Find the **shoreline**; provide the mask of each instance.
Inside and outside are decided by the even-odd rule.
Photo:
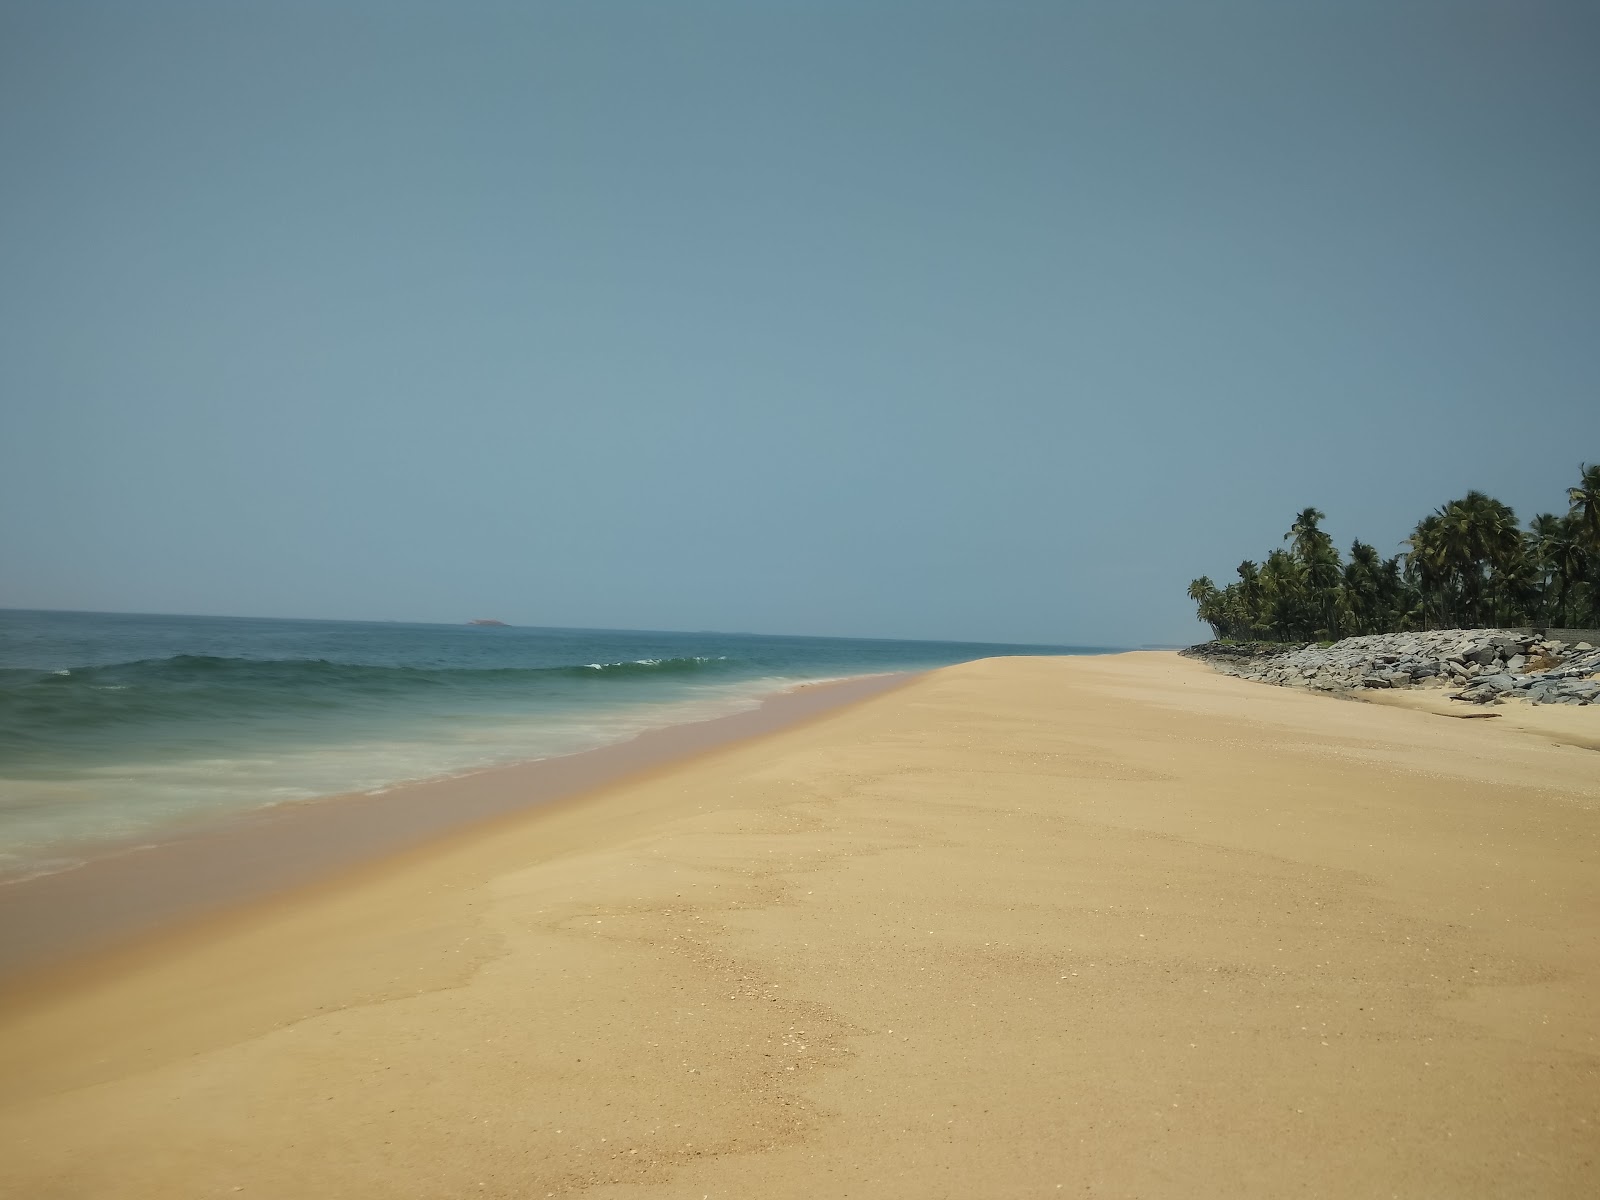
[[[394,784],[383,789],[335,794],[258,808],[165,830],[159,840],[85,847],[86,859],[65,868],[0,881],[0,995],[46,986],[53,976],[96,969],[102,959],[221,917],[238,909],[361,872],[392,857],[421,852],[485,825],[523,815],[729,745],[806,722],[832,710],[903,685],[917,674],[898,671],[803,682],[762,695],[753,708],[716,717],[648,729],[628,739],[577,752]]]
[[[1256,686],[1166,652],[1095,657],[986,659],[932,671],[857,703],[448,838],[243,911],[183,938],[145,942],[111,971],[60,985],[0,1021],[0,1189],[25,1196],[242,1194],[279,1200],[435,1200],[442,1196],[679,1200],[686,1197],[1133,1195],[1167,1199],[1343,1195],[1590,1197],[1600,1183],[1592,1136],[1600,1124],[1599,784],[1591,753],[1506,727]]]

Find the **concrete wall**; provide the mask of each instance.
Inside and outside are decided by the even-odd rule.
[[[1546,640],[1558,640],[1566,643],[1570,646],[1578,642],[1588,642],[1594,646],[1600,646],[1600,629],[1571,629],[1547,628],[1538,631]]]

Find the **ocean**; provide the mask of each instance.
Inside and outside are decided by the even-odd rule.
[[[586,750],[627,739],[645,730],[715,717],[754,707],[764,695],[801,683],[878,673],[913,671],[994,655],[1097,653],[1102,648],[752,635],[0,610],[0,881],[72,867],[100,847],[135,844],[247,810]]]

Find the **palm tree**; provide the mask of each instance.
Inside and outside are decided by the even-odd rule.
[[[1377,632],[1382,620],[1381,572],[1382,562],[1376,548],[1357,539],[1351,546],[1350,561],[1344,569],[1343,586],[1341,590],[1343,612],[1350,631],[1354,633],[1366,633]]]
[[[1498,626],[1519,625],[1529,620],[1538,608],[1541,595],[1538,566],[1528,551],[1526,540],[1519,538],[1516,549],[1492,565],[1486,594],[1487,616],[1491,623]]]
[[[1418,588],[1406,579],[1401,554],[1382,560],[1379,576],[1379,586],[1382,614],[1378,631],[1402,631],[1414,628],[1425,621],[1423,596]]]
[[[1528,556],[1538,573],[1539,613],[1540,620],[1559,625],[1564,619],[1564,608],[1572,577],[1569,571],[1575,560],[1581,567],[1582,551],[1571,536],[1571,527],[1568,519],[1549,513],[1541,513],[1532,518],[1526,538]]]
[[[1424,590],[1437,589],[1441,597],[1441,617],[1454,610],[1468,624],[1482,625],[1494,619],[1495,602],[1501,594],[1512,595],[1523,541],[1512,509],[1481,491],[1473,490],[1460,499],[1445,504],[1419,524],[1410,542],[1419,559]]]
[[[1235,568],[1239,579],[1237,586],[1239,616],[1252,637],[1262,625],[1262,592],[1259,569],[1253,560],[1244,560]]]
[[[1219,594],[1213,582],[1206,575],[1191,581],[1186,595],[1197,605],[1197,615],[1200,620],[1212,626],[1214,636],[1221,638],[1226,635],[1218,608]]]
[[[1319,528],[1320,522],[1326,518],[1324,513],[1312,506],[1300,511],[1296,516],[1288,533],[1284,534],[1284,540],[1293,542],[1293,549],[1302,562],[1309,562],[1318,548],[1329,539],[1327,534]]]
[[[1580,481],[1578,485],[1567,490],[1569,505],[1569,521],[1575,522],[1573,534],[1590,554],[1600,554],[1600,464],[1580,464]]]
[[[1260,565],[1250,559],[1238,564],[1238,581],[1219,591],[1205,576],[1190,585],[1190,595],[1219,636],[1269,637],[1284,641],[1457,625],[1513,624],[1536,618],[1551,624],[1600,625],[1600,464],[1581,464],[1579,485],[1567,489],[1568,515],[1539,514],[1523,532],[1511,507],[1477,489],[1442,505],[1417,522],[1401,553],[1384,560],[1370,544],[1354,541],[1347,565],[1321,525],[1325,514],[1312,506],[1299,511],[1283,540],[1291,546],[1273,550]]]
[[[1259,572],[1262,594],[1262,624],[1279,641],[1310,640],[1316,628],[1316,613],[1310,593],[1308,569],[1294,556],[1280,548],[1269,553]]]
[[[1514,511],[1507,505],[1482,493],[1473,491],[1462,501],[1470,513],[1473,552],[1481,567],[1478,572],[1482,575],[1480,620],[1493,624],[1515,624],[1525,619],[1531,594],[1531,571],[1526,556],[1524,539]]]
[[[1404,544],[1409,547],[1405,556],[1407,573],[1421,594],[1425,625],[1430,604],[1441,626],[1449,626],[1453,609],[1449,558],[1446,552],[1442,521],[1436,512],[1420,520]]]
[[[1530,554],[1544,576],[1543,618],[1553,624],[1581,625],[1600,619],[1600,615],[1593,612],[1595,595],[1595,557],[1588,552],[1579,534],[1579,521],[1572,516],[1562,517],[1551,514],[1540,514],[1532,521],[1529,536]]]
[[[1215,607],[1217,617],[1225,631],[1225,636],[1239,640],[1246,640],[1255,636],[1254,618],[1239,583],[1233,583],[1222,589],[1218,595]]]
[[[1326,515],[1314,507],[1307,507],[1298,514],[1284,540],[1292,542],[1295,555],[1306,568],[1306,585],[1310,593],[1309,603],[1320,625],[1311,632],[1331,637],[1339,636],[1339,610],[1338,591],[1341,580],[1341,562],[1330,536],[1318,526]]]

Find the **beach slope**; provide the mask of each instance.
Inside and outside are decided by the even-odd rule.
[[[0,1035],[0,1194],[36,1197],[550,1197],[1477,1196],[1600,1194],[1600,758],[1530,730],[1264,688],[1161,652],[1091,658],[994,659],[943,669],[853,707],[471,833],[119,958],[114,968],[9,1001]]]

